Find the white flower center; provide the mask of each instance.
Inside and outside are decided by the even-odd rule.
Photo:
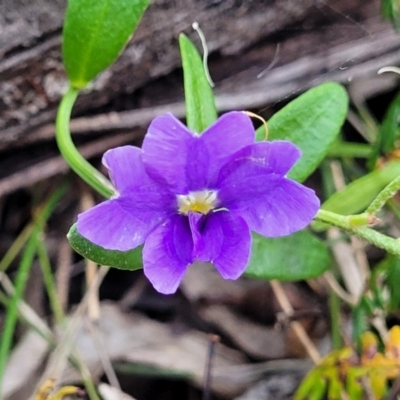
[[[203,214],[207,214],[211,210],[215,209],[218,204],[217,192],[212,190],[204,190],[202,191],[190,192],[186,195],[177,195],[178,211],[183,214],[188,215],[189,211],[198,212]]]

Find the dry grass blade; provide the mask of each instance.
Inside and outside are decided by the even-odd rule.
[[[88,371],[81,361],[79,354],[75,354],[74,345],[75,336],[81,325],[88,306],[88,300],[92,294],[93,291],[96,292],[103,279],[108,271],[108,267],[101,267],[91,286],[89,287],[85,296],[70,319],[60,338],[58,340],[58,344],[51,356],[40,381],[36,393],[41,384],[50,378],[58,382],[64,369],[66,363],[70,355],[73,354],[75,359],[83,370],[81,373],[86,375],[87,378]]]
[[[320,355],[307,333],[301,324],[297,321],[291,321],[290,325],[303,345],[306,350],[308,354],[315,364],[319,363],[321,359]],[[271,286],[278,301],[283,311],[288,317],[292,316],[294,311],[289,301],[281,284],[275,280],[271,280]]]

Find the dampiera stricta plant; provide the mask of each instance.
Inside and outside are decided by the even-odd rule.
[[[131,146],[119,147],[106,152],[102,160],[108,170],[116,192],[114,197],[79,215],[77,226],[78,232],[93,243],[109,250],[127,251],[143,244],[143,263],[144,273],[159,292],[166,294],[175,292],[187,268],[196,261],[213,263],[224,279],[236,279],[243,273],[249,260],[251,249],[251,230],[269,238],[288,235],[307,226],[318,211],[320,203],[313,190],[285,177],[288,172],[301,155],[300,150],[289,141],[255,142],[255,131],[250,118],[243,112],[230,112],[221,117],[201,135],[192,132],[170,113],[156,118],[150,125],[141,149]]]

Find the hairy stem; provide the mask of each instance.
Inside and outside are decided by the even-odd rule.
[[[383,234],[365,226],[359,227],[357,225],[352,224],[352,216],[344,216],[331,212],[320,209],[315,219],[322,222],[341,228],[361,238],[366,240],[372,244],[385,250],[392,254],[400,257],[400,242],[393,238],[387,236]],[[366,215],[368,214],[360,214],[360,216]]]
[[[367,209],[366,212],[372,215],[376,214],[386,203],[389,200],[393,197],[400,188],[400,177],[397,177],[384,188],[372,202]]]

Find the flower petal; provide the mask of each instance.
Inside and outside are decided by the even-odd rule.
[[[192,253],[193,251],[193,243],[188,218],[181,215],[175,215],[166,222],[157,227],[148,237],[143,248],[143,257],[144,273],[158,292],[165,294],[171,294],[176,291],[182,279],[187,268],[193,261]]]
[[[255,133],[253,125],[249,117],[243,112],[231,112],[223,115],[211,126],[200,135],[195,137],[195,140],[186,147],[187,154],[186,173],[187,190],[192,191],[199,191],[215,187],[220,169],[235,154],[242,148],[251,144],[254,142]]]
[[[136,147],[127,145],[108,150],[103,156],[102,161],[105,167],[109,170],[109,174],[114,186],[119,192],[123,192],[127,188],[142,184],[143,179],[146,179],[145,175],[147,175],[144,169],[142,158],[142,150]]]
[[[219,179],[223,179],[224,175],[228,174],[239,166],[244,162],[251,162],[263,167],[270,173],[281,175],[286,175],[301,155],[301,150],[291,142],[287,141],[281,141],[277,140],[272,142],[257,142],[245,147],[238,151],[226,165],[222,168]]]
[[[250,230],[246,222],[240,217],[224,211],[222,211],[208,214],[204,220],[200,221],[201,225],[197,224],[191,224],[192,230],[200,230],[201,239],[195,242],[194,257],[197,260],[203,262],[212,262],[220,273],[224,279],[237,279],[244,271],[249,261],[251,244],[251,237]],[[192,236],[198,237],[198,233]]]
[[[143,159],[146,170],[151,177],[161,183],[170,187],[177,193],[185,193],[187,189],[186,180],[186,169],[188,158],[188,148],[192,146],[196,139],[193,133],[170,113],[162,116],[155,118],[150,125],[142,145]]]
[[[203,190],[215,186],[217,176],[220,169],[235,152],[254,142],[255,132],[249,116],[242,112],[230,112],[221,117],[200,136],[193,133],[184,126],[180,121],[170,114],[156,118],[151,124],[145,137],[142,148],[145,167],[150,176],[159,182],[170,187],[175,193],[184,194],[190,191]]]
[[[253,125],[249,116],[243,112],[233,111],[223,115],[200,136],[205,145],[212,152],[215,159],[222,160],[222,161],[244,147],[253,143],[255,138],[255,131]]]
[[[228,161],[231,156],[244,147],[254,143],[255,135],[255,131],[250,118],[243,112],[234,111],[223,115],[199,137],[200,140],[202,152],[207,154],[207,178],[206,185],[214,186],[219,171],[224,164]],[[194,164],[194,173],[196,167]]]
[[[281,176],[272,173],[261,165],[250,161],[239,163],[236,169],[232,169],[229,174],[225,171],[224,176],[220,183],[220,188],[218,196],[222,206],[227,208],[233,213],[242,217],[248,224],[250,229],[262,235],[269,237],[274,237],[287,235],[303,228],[309,224],[318,211],[320,203],[314,191],[298,183]]]
[[[77,230],[84,237],[93,243],[106,249],[111,250],[127,251],[134,248],[143,243],[150,231],[162,221],[166,217],[162,214],[151,211],[147,212],[140,210],[136,213],[127,210],[121,203],[119,199],[113,199],[102,203],[85,212],[78,215]]]
[[[196,212],[189,212],[188,217],[193,241],[194,249],[196,249],[202,239],[202,235],[201,233],[203,224],[206,217],[206,215]],[[195,254],[196,250],[194,250]]]

